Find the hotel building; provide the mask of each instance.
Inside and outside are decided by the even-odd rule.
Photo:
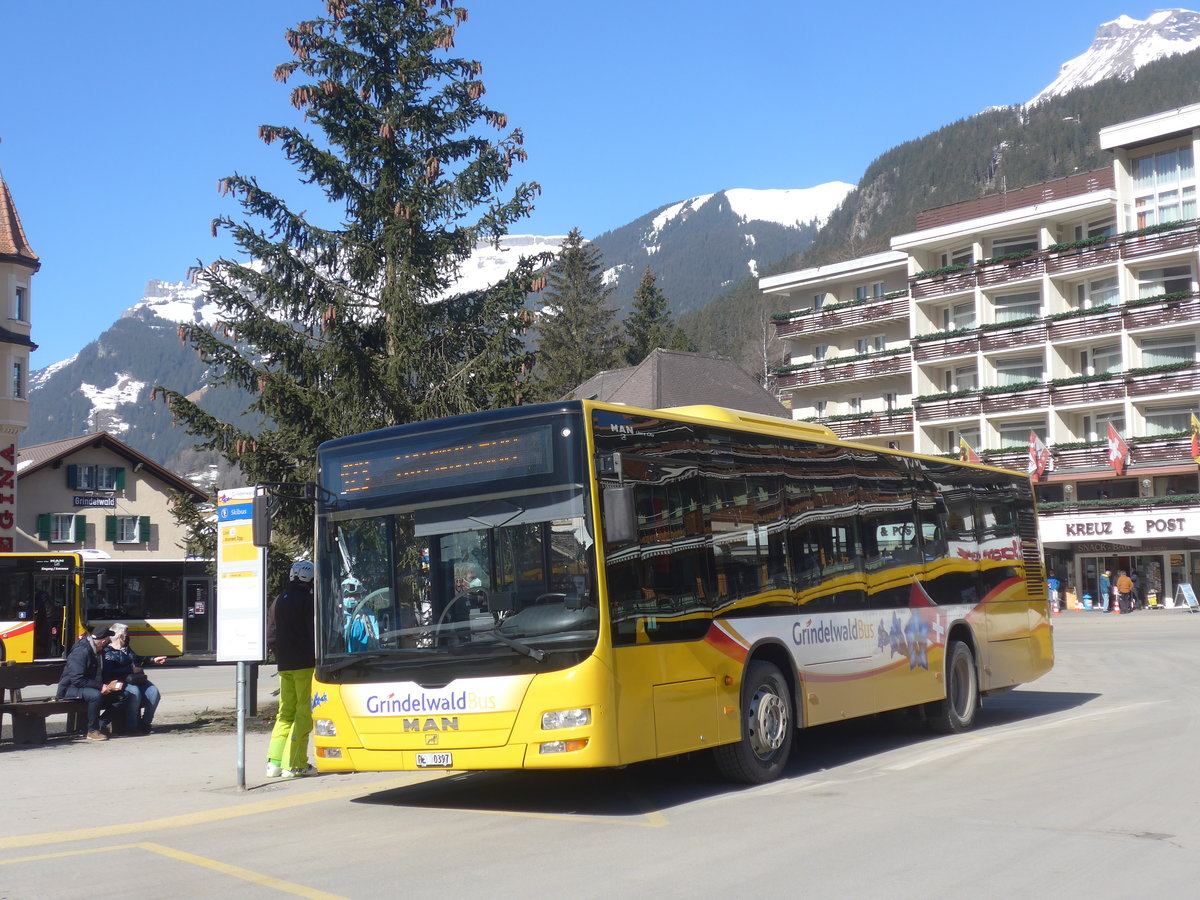
[[[795,418],[822,422],[843,438],[932,454],[957,454],[965,446],[991,464],[1026,471],[1034,446],[1045,445],[1044,468],[1035,475],[1047,567],[1080,596],[1098,597],[1102,571],[1137,573],[1141,597],[1168,606],[1200,579],[1200,490],[1191,439],[1193,412],[1200,413],[1200,310],[1196,159],[1200,146],[1200,103],[1101,129],[1100,146],[1113,154],[1112,167],[923,212],[913,232],[892,236],[889,251],[761,279],[763,293],[788,299],[793,310],[775,319],[786,349],[775,387]],[[1121,438],[1110,453],[1110,434]]]

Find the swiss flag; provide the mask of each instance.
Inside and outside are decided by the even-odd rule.
[[[1107,428],[1108,462],[1117,475],[1124,475],[1129,456],[1129,446],[1110,421]]]

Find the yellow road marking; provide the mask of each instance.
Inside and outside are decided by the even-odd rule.
[[[139,849],[212,870],[258,885],[314,900],[347,900],[347,898],[280,879],[237,866],[204,857],[151,842],[139,842],[129,844],[91,848],[5,860],[0,860],[0,866],[57,859],[88,854],[103,853],[128,849]]]
[[[360,783],[333,788],[286,795],[235,806],[229,806],[163,818],[54,832],[46,832],[0,838],[0,850],[91,840],[204,825],[211,823],[284,810],[354,796],[391,790],[445,777],[440,773],[425,776],[408,775],[365,785]],[[645,810],[641,822],[608,817],[493,810],[458,809],[462,812],[562,821],[608,824],[626,824],[641,827],[663,827],[670,824],[663,813]]]

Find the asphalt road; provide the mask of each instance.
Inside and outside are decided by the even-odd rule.
[[[266,734],[248,736],[249,790],[235,787],[236,737],[199,728],[94,744],[58,739],[36,749],[0,744],[0,899],[171,896],[389,898],[417,893],[445,897],[726,897],[743,895],[828,898],[969,896],[973,898],[1195,896],[1200,860],[1200,807],[1192,772],[1200,740],[1197,682],[1200,616],[1180,611],[1143,611],[1127,617],[1073,612],[1056,618],[1056,668],[1035,684],[986,702],[973,733],[933,737],[908,718],[892,716],[815,729],[802,735],[785,778],[768,786],[736,789],[719,781],[701,758],[582,773],[363,774],[268,782],[260,778]],[[192,694],[191,704],[232,698],[232,669],[209,667],[156,673],[166,696]],[[267,672],[259,695],[274,686]]]

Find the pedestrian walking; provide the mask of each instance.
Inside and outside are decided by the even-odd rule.
[[[289,584],[271,605],[268,616],[267,631],[267,646],[274,652],[279,678],[279,706],[269,745],[266,778],[293,777],[316,774],[316,769],[308,761],[308,740],[312,727],[311,702],[311,687],[315,664],[314,606],[312,587],[314,570],[311,562],[302,560],[293,563],[289,573]]]
[[[1117,598],[1121,614],[1127,613],[1131,612],[1132,593],[1133,589],[1133,582],[1124,570],[1120,570],[1116,582]]]

